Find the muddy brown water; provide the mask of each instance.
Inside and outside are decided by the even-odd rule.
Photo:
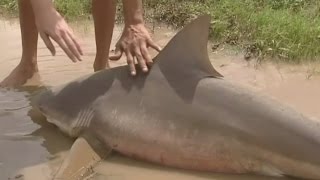
[[[35,89],[26,87],[18,90],[12,90],[0,89],[0,180],[11,179],[47,179],[56,171],[63,158],[70,148],[73,140],[67,137],[53,126],[45,122],[43,117],[36,113],[30,108],[28,98]],[[320,118],[320,92],[320,79],[317,75],[318,64],[309,64],[297,66],[290,66],[279,64],[265,64],[256,66],[252,63],[243,60],[241,53],[235,53],[221,49],[216,52],[210,52],[210,57],[215,67],[229,80],[234,81],[254,90],[270,95],[307,114]],[[221,180],[248,179],[256,180],[265,179],[277,179],[268,177],[223,175],[180,170],[138,161],[115,154],[94,168],[96,173],[91,179],[125,180],[130,179],[144,180],[149,179],[206,180],[210,179]],[[81,40],[85,51],[84,61],[76,64],[72,63],[59,48],[56,56],[52,57],[40,39],[39,44],[39,59],[40,75],[27,82],[28,85],[56,85],[67,82],[78,77],[93,72],[92,67],[95,51],[94,35],[91,21],[87,21],[72,24]],[[17,20],[2,20],[0,22],[0,77],[1,81],[18,63],[21,55],[20,29]],[[163,47],[176,32],[164,27],[155,28],[154,39]],[[113,47],[121,32],[122,26],[116,26],[114,32]],[[125,64],[125,60],[123,59],[118,62],[112,63],[112,67]]]

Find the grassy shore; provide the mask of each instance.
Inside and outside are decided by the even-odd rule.
[[[152,19],[167,23],[178,28],[183,26],[195,17],[200,14],[206,13],[212,15],[212,22],[210,38],[215,44],[227,44],[239,47],[246,51],[246,57],[256,56],[262,59],[271,59],[285,61],[289,62],[314,61],[319,59],[320,53],[320,1],[316,0],[243,0],[239,1],[231,0],[146,0],[144,3],[148,11],[147,16]],[[90,0],[56,0],[57,9],[69,19],[81,16],[87,16],[91,11]],[[0,7],[10,12],[17,12],[17,3],[12,0],[1,0]]]

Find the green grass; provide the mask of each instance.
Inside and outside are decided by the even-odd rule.
[[[3,12],[4,11],[12,13],[13,11],[13,13],[17,13],[18,11],[18,6],[16,1],[12,0],[0,0],[0,8]]]
[[[209,13],[212,17],[211,39],[217,42],[240,46],[250,54],[293,62],[299,62],[309,60],[317,60],[320,54],[320,2],[317,0],[243,0],[239,1],[233,0],[178,0],[174,1],[168,0],[162,0],[158,1],[154,0],[149,2],[148,6],[154,8],[154,18],[171,24],[178,27],[182,26],[188,22],[194,17],[203,13]]]
[[[246,51],[249,56],[270,57],[264,59],[276,59],[288,62],[300,62],[310,60],[318,60],[320,53],[320,0],[145,0],[145,9],[149,11],[148,18],[152,18],[159,21],[167,23],[176,27],[181,27],[190,21],[198,15],[205,13],[212,15],[212,22],[210,34],[210,38],[213,42],[221,44],[228,44],[240,47]],[[74,17],[85,16],[91,13],[91,0],[56,0],[56,8],[66,17],[70,19]],[[15,12],[17,9],[16,1],[10,0],[1,0],[0,7],[5,10]]]
[[[68,19],[71,19],[84,17],[90,14],[91,12],[91,0],[55,0],[55,6],[60,13]],[[17,14],[18,10],[18,1],[16,0],[0,0],[0,8],[5,11],[10,13],[14,13]]]
[[[69,18],[80,17],[78,16],[82,17],[86,16],[91,13],[91,0],[55,0],[55,4],[58,11],[66,17]]]

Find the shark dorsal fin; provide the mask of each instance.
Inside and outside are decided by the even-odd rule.
[[[158,62],[162,69],[166,69],[166,71],[171,71],[185,75],[190,73],[203,76],[219,77],[223,77],[219,72],[215,70],[211,63],[209,59],[207,48],[210,24],[210,15],[202,15],[187,25],[179,32],[174,36],[166,46],[158,55],[154,60]]]
[[[219,78],[223,76],[220,73],[214,69],[209,59],[207,48],[208,39],[210,22],[210,16],[206,15],[198,17],[198,18],[186,26],[172,38],[166,46],[154,59],[155,63],[150,72],[150,77],[157,76],[160,74],[164,77],[166,83],[169,83],[170,87],[186,102],[192,102],[198,83],[198,82],[204,78]]]

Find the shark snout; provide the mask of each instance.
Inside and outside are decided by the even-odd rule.
[[[73,124],[77,125],[77,118],[75,118],[71,115],[66,114],[64,110],[68,109],[63,106],[63,102],[67,102],[63,97],[61,98],[57,97],[55,91],[51,89],[50,90],[46,89],[45,89],[38,91],[31,99],[31,106],[38,111],[43,115],[46,117],[46,121],[50,123],[55,125],[64,132],[71,136],[75,136],[79,128],[75,128]]]

